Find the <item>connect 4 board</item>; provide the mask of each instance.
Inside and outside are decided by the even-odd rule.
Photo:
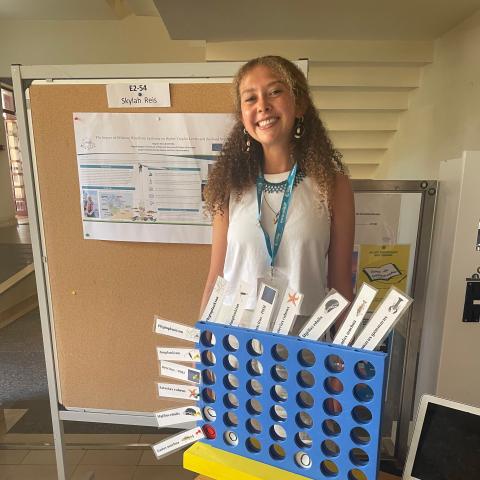
[[[204,414],[203,428],[208,437],[202,441],[231,453],[250,458],[312,479],[375,480],[378,470],[381,415],[384,393],[386,354],[340,346],[288,336],[212,323],[198,322],[197,327],[201,332],[199,346],[201,353],[202,386],[199,404]]]

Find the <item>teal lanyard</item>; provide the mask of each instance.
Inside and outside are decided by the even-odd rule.
[[[272,246],[269,235],[261,223],[261,210],[263,199],[263,192],[266,181],[262,172],[258,176],[256,181],[257,193],[258,221],[263,232],[267,249],[271,259],[270,265],[273,269],[275,259],[277,255],[284,231],[286,223],[288,210],[289,207],[294,186],[297,169],[297,164],[295,164],[292,169],[288,177],[285,191],[283,197],[280,211],[274,238],[273,246]]]

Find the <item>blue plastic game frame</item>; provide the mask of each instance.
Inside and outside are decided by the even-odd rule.
[[[255,330],[201,321],[195,326],[201,331],[199,346],[202,360],[197,365],[202,371],[199,405],[202,410],[206,407],[214,408],[216,415],[215,421],[203,420],[202,425],[208,424],[215,429],[216,438],[201,440],[214,447],[313,479],[376,480],[378,471],[381,419],[385,388],[386,354]],[[298,452],[305,452],[312,462],[309,468],[300,467],[295,459]],[[283,406],[288,416],[283,422],[272,416],[274,405]],[[280,384],[287,392],[289,398],[281,402],[273,389]],[[254,378],[263,386],[262,394],[254,394],[248,383]],[[247,402],[256,399],[263,408],[261,413],[252,413]],[[232,430],[238,438],[238,445],[230,445],[223,435]],[[254,338],[264,347],[261,355],[254,354],[250,342]],[[238,358],[238,370],[232,370],[230,364],[225,361],[227,354]],[[259,360],[264,373],[255,375],[250,360]],[[280,440],[273,429],[274,424],[282,426],[287,438]],[[239,350],[233,350],[226,340],[231,334],[238,340]],[[275,365],[280,365],[280,371],[288,373],[288,378],[281,382],[275,371]],[[253,431],[248,421],[253,418],[262,426],[261,432]],[[238,426],[228,425],[228,412],[233,412],[238,420]],[[232,392],[238,400],[238,407],[234,408],[226,399]],[[232,389],[232,382],[227,380],[228,374],[236,376],[238,387]],[[313,365],[300,361],[312,358],[312,352],[316,360]],[[277,357],[279,352],[288,351],[288,359]],[[302,401],[301,395],[315,402],[311,405]],[[209,339],[212,333],[215,339],[214,346]],[[310,395],[300,394],[303,390]],[[314,385],[310,386],[313,377]]]

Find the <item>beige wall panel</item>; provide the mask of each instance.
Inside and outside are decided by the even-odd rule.
[[[377,165],[381,164],[385,155],[385,149],[343,149],[339,149],[343,156],[344,161],[349,164],[368,164]]]
[[[360,91],[345,89],[338,90],[324,89],[318,89],[314,88],[312,91],[314,103],[318,109],[332,110],[353,110],[357,109],[368,110],[406,110],[408,107],[408,92]]]
[[[397,111],[395,112],[387,112],[351,111],[346,111],[320,110],[319,115],[329,131],[367,131],[371,130],[382,131],[396,131],[399,120],[402,113]]]
[[[332,140],[336,147],[340,149],[345,148],[358,148],[377,149],[382,148],[387,149],[394,134],[393,132],[359,131],[349,131],[337,132],[333,131],[329,133]]]
[[[108,20],[88,21],[74,20],[66,21],[44,20],[30,20],[0,21],[0,44],[3,48],[0,57],[0,77],[11,77],[11,64],[37,65],[137,63],[181,62],[204,62],[205,41],[175,41],[171,40],[161,18],[129,16],[121,20]]]
[[[276,41],[211,42],[206,44],[206,61],[232,60],[247,60],[256,56],[272,54],[281,55],[291,59],[307,58],[312,61],[331,62],[378,62],[401,63],[413,63],[424,64],[433,61],[433,41],[364,41],[342,40],[291,40],[287,41],[279,40]]]
[[[370,179],[374,178],[376,170],[379,166],[375,165],[364,164],[366,165],[348,165],[350,177],[354,179]]]
[[[419,86],[421,67],[417,66],[372,66],[354,65],[356,66],[338,64],[329,66],[314,63],[309,66],[309,82],[311,86],[368,87],[391,87],[414,88]]]
[[[391,146],[390,158],[381,168],[383,177],[401,179],[437,178],[440,161],[460,157],[465,150],[480,150],[480,90],[479,86],[480,70],[479,54],[480,36],[480,10],[463,23],[441,37],[436,43],[434,63],[424,68],[420,87],[411,94],[408,111],[402,116],[397,134]]]

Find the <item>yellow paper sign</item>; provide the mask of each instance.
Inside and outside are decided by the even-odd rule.
[[[360,245],[359,254],[359,265],[357,277],[357,291],[363,282],[367,283],[378,289],[377,295],[370,307],[369,311],[374,311],[379,303],[385,296],[389,288],[393,286],[406,293],[407,282],[408,278],[408,270],[410,251],[410,245],[397,245]]]

